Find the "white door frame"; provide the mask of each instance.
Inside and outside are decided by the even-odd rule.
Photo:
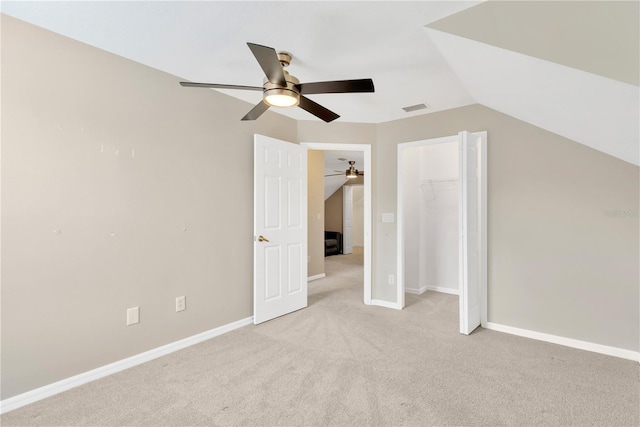
[[[400,308],[404,308],[405,300],[404,267],[404,239],[403,178],[403,153],[405,149],[426,146],[436,144],[459,141],[459,134],[450,136],[398,144],[397,149],[397,273],[397,298]],[[479,214],[480,266],[481,270],[480,277],[480,300],[481,326],[486,328],[487,322],[487,142],[487,132],[473,132],[473,134],[482,136],[478,151],[479,157],[479,167],[480,199]]]
[[[364,303],[368,305],[372,304],[371,300],[372,288],[372,244],[371,240],[372,232],[372,194],[371,187],[372,183],[371,176],[372,167],[371,154],[371,145],[367,144],[352,144],[330,143],[302,142],[300,144],[305,146],[310,150],[352,151],[360,151],[364,153],[364,256]]]
[[[357,184],[353,184],[345,183],[342,188],[348,191],[343,191],[343,239],[342,237],[343,245],[343,254],[346,246],[345,242],[348,240],[347,236],[347,227],[349,229],[350,238],[351,246],[351,251],[347,253],[352,253],[354,245],[353,242],[353,228],[354,214],[353,197],[353,193],[354,187],[362,187],[364,192],[364,184],[361,183]],[[347,202],[347,193],[349,193],[350,205],[350,218],[351,222],[348,227],[347,226],[347,208],[346,210]],[[360,219],[363,223],[364,219],[364,215],[361,215]]]
[[[343,254],[351,254],[353,251],[353,236],[352,232],[353,212],[353,208],[352,185],[344,184],[343,187],[343,229],[342,244]]]

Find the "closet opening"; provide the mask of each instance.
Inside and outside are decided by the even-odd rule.
[[[404,215],[404,275],[405,293],[422,294],[426,291],[433,291],[459,295],[459,222],[458,213],[459,203],[458,140],[404,149],[403,187]]]
[[[458,296],[460,332],[467,335],[480,325],[486,325],[487,318],[487,132],[465,132],[452,136],[398,144],[397,235],[397,272],[398,279],[397,298],[400,308],[404,306],[406,293],[422,295],[426,292],[444,293]]]

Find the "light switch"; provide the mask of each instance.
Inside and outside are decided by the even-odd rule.
[[[394,221],[394,213],[383,213],[382,216],[382,222],[385,223],[393,223]]]
[[[127,309],[127,326],[139,323],[139,307],[135,307]]]

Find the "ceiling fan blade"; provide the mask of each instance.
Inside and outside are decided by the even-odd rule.
[[[255,120],[259,117],[265,112],[269,109],[269,105],[261,101],[260,103],[259,103],[241,119],[242,121]]]
[[[340,117],[339,115],[318,104],[306,97],[300,95],[300,100],[299,107],[305,110],[328,123]]]
[[[345,175],[344,171],[343,173],[334,174],[324,175],[325,177],[336,176],[345,176]]]
[[[283,86],[286,86],[286,79],[276,51],[273,48],[251,43],[247,43],[252,52],[263,70],[269,82]]]
[[[259,91],[263,91],[263,87],[248,86],[232,85],[223,84],[203,83],[184,82],[180,82],[180,85],[184,87],[193,87],[208,88],[229,89],[250,90]]]
[[[355,80],[332,81],[322,82],[304,83],[296,85],[298,88],[301,94],[305,95],[310,94],[333,93],[344,93],[367,92],[374,92],[374,85],[372,79],[361,79]]]

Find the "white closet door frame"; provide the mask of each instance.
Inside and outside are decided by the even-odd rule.
[[[459,203],[458,207],[459,219],[458,225],[459,251],[459,301],[460,333],[468,335],[481,324],[480,281],[480,197],[479,142],[478,137],[465,131],[459,134],[458,148],[459,180]]]
[[[479,203],[479,257],[480,275],[479,279],[480,311],[481,326],[486,328],[487,322],[487,131],[470,133],[478,142],[478,177],[480,198]],[[402,189],[404,184],[402,175],[403,165],[403,151],[406,149],[436,144],[459,141],[460,135],[443,137],[398,144],[397,153],[397,196],[397,232],[396,285],[397,289],[396,308],[402,309],[404,305],[405,286],[404,281],[404,214]]]

